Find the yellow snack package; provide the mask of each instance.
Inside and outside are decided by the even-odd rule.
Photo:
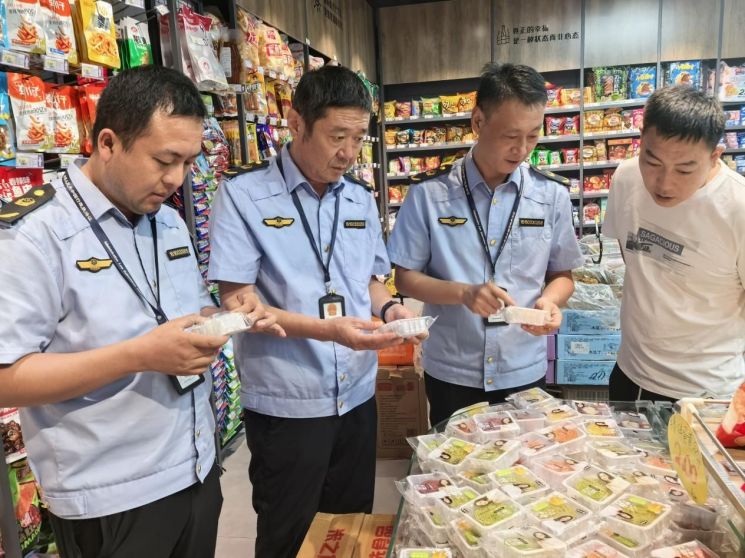
[[[82,49],[82,57],[84,61],[105,66],[114,69],[120,69],[120,61],[113,15],[112,4],[101,0],[78,0],[75,11],[78,15],[81,28],[83,32]]]
[[[454,114],[459,111],[459,107],[460,95],[445,95],[440,97],[441,105],[441,109],[443,114]]]

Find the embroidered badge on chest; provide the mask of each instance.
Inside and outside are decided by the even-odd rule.
[[[290,226],[294,223],[295,219],[291,218],[277,216],[273,218],[262,219],[265,226],[279,229]]]
[[[440,224],[451,227],[459,226],[465,224],[469,219],[462,217],[448,216],[450,217],[441,217],[437,220]]]
[[[187,257],[191,254],[188,246],[179,247],[167,250],[166,254],[169,260],[174,260]]]
[[[88,271],[94,273],[96,273],[102,270],[107,269],[111,267],[113,263],[111,259],[100,259],[92,257],[86,260],[76,260],[76,266],[79,270],[84,271]]]
[[[348,229],[366,229],[366,220],[344,220],[344,227]]]
[[[519,218],[519,226],[524,227],[545,227],[545,220],[537,218]]]

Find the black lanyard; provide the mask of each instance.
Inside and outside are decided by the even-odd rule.
[[[470,187],[468,182],[466,168],[466,159],[463,159],[461,167],[461,177],[464,191],[466,195],[472,214],[474,225],[479,235],[486,258],[491,265],[491,279],[493,280],[496,273],[496,264],[504,249],[511,233],[517,213],[523,190],[524,180],[524,175],[521,167],[520,170],[520,182],[516,198],[503,236],[494,259],[492,259],[486,234],[476,207]]]
[[[90,225],[92,230],[112,261],[117,270],[140,300],[152,310],[156,320],[159,325],[166,323],[168,319],[160,304],[160,289],[157,238],[157,228],[154,216],[149,216],[151,227],[155,262],[157,294],[152,293],[156,300],[156,305],[152,304],[143,293],[124,264],[110,240],[70,179],[69,175],[66,171],[62,178],[63,183],[80,212]]]
[[[315,256],[323,271],[324,277],[324,282],[328,292],[330,292],[331,279],[330,272],[330,266],[337,235],[341,196],[337,192],[335,203],[334,219],[328,252],[327,261],[324,262],[319,249],[317,245],[303,208],[295,190],[291,192],[292,200],[298,212],[306,235],[314,251]],[[284,171],[280,153],[276,157],[277,166],[284,181],[285,179]]]

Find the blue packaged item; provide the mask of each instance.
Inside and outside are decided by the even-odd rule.
[[[740,125],[745,125],[745,106],[744,104],[741,108],[740,106]]]
[[[656,70],[656,66],[642,66],[631,68],[629,73],[630,87],[630,94],[631,98],[647,98],[655,91],[657,75]]]
[[[741,149],[745,148],[745,132],[738,132],[737,135],[737,139],[738,147]]]
[[[702,74],[701,65],[701,61],[687,61],[683,62],[673,62],[669,64],[667,80],[667,85],[687,85],[701,90],[701,78]]]
[[[7,74],[4,72],[0,72],[0,161],[8,161],[15,158],[15,140],[13,130],[11,123],[10,108],[10,101],[8,91]],[[3,9],[5,3],[3,2]]]
[[[621,343],[621,334],[603,335],[573,335],[559,334],[557,337],[557,360],[615,360],[617,354]]]
[[[560,360],[556,362],[556,383],[560,385],[608,385],[610,376],[615,364],[615,360],[602,361]]]
[[[620,322],[620,309],[617,307],[601,310],[584,310],[564,309],[562,312],[562,321],[559,332],[563,334],[598,335],[619,333],[621,329]]]

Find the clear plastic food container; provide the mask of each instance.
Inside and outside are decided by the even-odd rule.
[[[446,518],[437,506],[421,508],[416,516],[419,526],[430,539],[435,546],[445,546],[449,545],[448,530],[448,525]]]
[[[494,488],[494,483],[490,476],[491,471],[484,468],[480,468],[472,467],[469,463],[469,468],[460,471],[455,477],[456,482],[460,485],[464,486],[468,486],[473,489],[482,494]]]
[[[445,442],[447,438],[443,433],[436,433],[434,434],[428,434],[415,437],[411,437],[407,438],[407,441],[412,448],[416,451],[417,457],[420,462],[426,461],[431,453]]]
[[[582,415],[579,414],[578,411],[568,404],[563,404],[547,409],[543,409],[543,411],[549,424],[561,422],[569,420],[578,420],[582,419]]]
[[[242,312],[219,312],[211,316],[201,323],[192,326],[186,329],[186,331],[202,335],[213,336],[228,336],[249,330],[253,324],[248,315]]]
[[[498,439],[479,446],[468,458],[468,465],[480,470],[487,470],[492,471],[509,467],[516,463],[520,456],[522,445],[519,440],[506,440]]]
[[[461,553],[463,558],[479,558],[483,556],[482,548],[482,544],[484,540],[484,533],[475,522],[465,517],[461,517],[450,522],[449,527],[450,539],[455,545]]]
[[[536,410],[526,409],[519,409],[517,410],[509,411],[518,426],[520,427],[521,433],[528,433],[543,428],[545,425],[547,420],[545,414]]]
[[[569,550],[565,558],[628,558],[628,556],[604,542],[598,539],[591,539],[577,547]]]
[[[566,541],[586,534],[595,527],[591,511],[566,495],[554,491],[525,507],[529,517],[549,533]]]
[[[455,476],[460,470],[465,468],[463,465],[468,456],[472,454],[478,447],[476,444],[457,438],[448,438],[445,442],[433,451],[428,457],[428,462],[434,470],[442,471]]]
[[[530,389],[517,392],[506,397],[506,400],[509,401],[519,408],[532,408],[555,404],[557,400],[547,392],[540,388],[530,388]]]
[[[600,465],[611,468],[638,465],[641,456],[641,452],[630,445],[621,440],[600,440],[596,439],[589,442],[587,446],[587,457]]]
[[[505,529],[520,525],[524,516],[524,511],[522,507],[499,490],[495,489],[472,501],[461,509],[461,513],[473,521],[487,533],[501,529]]]
[[[640,458],[640,465],[641,469],[655,475],[665,476],[663,475],[675,474],[675,471],[672,462],[668,456],[656,453],[649,453],[649,454]]]
[[[494,548],[490,555],[495,558],[553,558],[564,555],[566,551],[566,546],[564,542],[552,536],[544,530],[533,527],[517,528],[496,532]]]
[[[548,486],[532,472],[524,466],[517,465],[509,468],[495,471],[491,476],[500,490],[518,503],[524,505],[541,497],[546,494],[549,490]]]
[[[634,539],[617,532],[612,527],[604,527],[599,530],[597,536],[601,541],[618,550],[630,558],[649,558],[653,547],[655,543],[644,543],[636,539]]]
[[[447,474],[440,472],[415,475],[410,475],[397,484],[404,497],[410,502],[417,507],[423,507],[434,504],[434,499],[444,493],[445,489],[454,486],[452,479]]]
[[[479,497],[479,493],[470,487],[461,487],[457,488],[453,487],[446,490],[442,494],[437,497],[435,507],[441,511],[444,518],[449,521],[458,517],[460,508],[466,505],[470,502]]]
[[[398,554],[398,558],[453,558],[453,555],[450,549],[444,548],[402,548]]]
[[[386,323],[378,328],[375,332],[382,333],[394,333],[400,337],[413,337],[428,332],[429,329],[437,319],[430,316],[424,316],[415,318],[401,319]]]
[[[616,420],[619,426],[626,436],[633,438],[650,439],[654,438],[654,431],[649,421],[644,413],[625,411],[627,412],[620,412],[616,414]]]
[[[653,475],[660,481],[660,490],[667,500],[674,503],[690,503],[692,500],[683,486],[677,474],[673,471],[663,475]]]
[[[557,452],[559,445],[556,441],[536,432],[531,432],[520,436],[519,440],[522,444],[520,456],[522,462],[526,462],[535,457],[542,455],[553,454]]]
[[[642,496],[649,496],[653,494],[657,494],[661,485],[660,481],[652,475],[640,469],[637,464],[636,466],[626,466],[619,468],[613,469],[614,474],[618,475],[629,483],[628,493],[636,494]]]
[[[506,306],[503,311],[503,316],[505,321],[510,324],[518,324],[538,326],[543,326],[550,321],[550,312],[543,310],[534,309],[514,306]]]
[[[587,437],[585,433],[576,423],[569,421],[565,421],[560,423],[545,427],[537,432],[551,440],[557,442],[558,446],[557,451],[564,453],[571,453],[582,450]]]
[[[624,438],[624,434],[620,429],[615,421],[611,419],[603,419],[601,420],[587,420],[582,423],[582,427],[588,436],[588,437],[598,439],[619,439]]]
[[[477,415],[473,417],[477,429],[479,442],[485,443],[494,440],[515,438],[520,435],[520,428],[515,422],[509,412],[505,411],[496,411]]]
[[[479,433],[476,426],[475,420],[471,417],[467,417],[465,418],[459,418],[451,419],[446,426],[445,433],[448,436],[457,438],[475,443],[479,443]]]
[[[651,558],[718,558],[717,554],[713,552],[710,548],[698,541],[692,541],[674,546],[653,550],[651,554]]]
[[[577,411],[581,415],[586,418],[591,417],[601,417],[612,418],[612,411],[610,407],[607,403],[602,402],[572,401],[572,405]]]
[[[563,482],[568,495],[575,499],[590,509],[597,512],[621,496],[629,486],[628,482],[622,478],[598,467],[591,465],[569,477]]]
[[[671,509],[669,505],[654,501],[635,495],[624,495],[599,513],[606,519],[607,525],[612,531],[644,545],[654,542],[663,532],[671,522]]]
[[[559,454],[557,455],[547,455],[531,459],[526,465],[532,469],[538,477],[546,481],[553,490],[561,491],[566,490],[562,483],[572,475],[585,469],[588,464],[584,461],[575,460],[564,455]]]

